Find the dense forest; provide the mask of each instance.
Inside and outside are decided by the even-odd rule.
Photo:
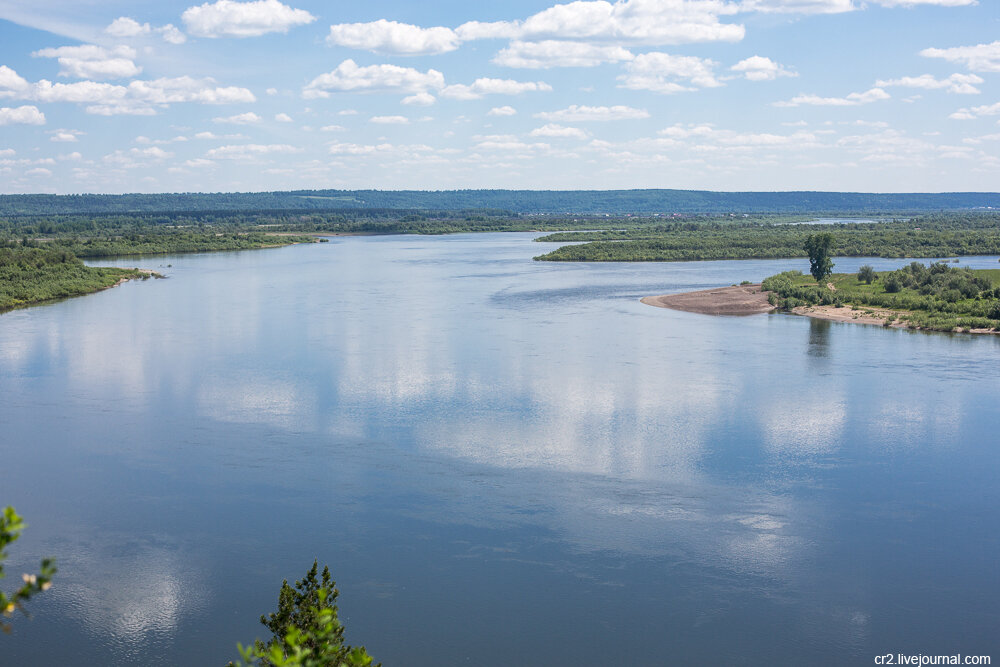
[[[912,193],[890,194],[826,192],[720,192],[691,190],[643,189],[598,191],[484,190],[417,191],[350,190],[309,190],[249,193],[189,193],[108,195],[92,194],[64,195],[33,194],[25,195],[0,195],[0,215],[28,215],[197,211],[324,210],[332,209],[501,210],[519,214],[607,214],[611,215],[693,213],[790,213],[823,212],[834,214],[895,211],[918,212],[1000,208],[1000,193]]]
[[[790,310],[803,306],[829,305],[836,306],[846,305],[877,315],[889,324],[896,322],[910,327],[943,331],[964,330],[1000,330],[1000,270],[974,270],[952,267],[942,262],[927,265],[914,261],[907,266],[891,272],[876,272],[866,265],[856,274],[834,274],[828,278],[828,284],[821,286],[811,277],[796,271],[786,272],[763,280],[762,288],[770,292],[769,301],[781,309]]]
[[[939,257],[984,254],[1000,254],[1000,213],[951,213],[926,215],[873,223],[807,224],[780,224],[749,221],[725,222],[676,222],[639,228],[548,235],[537,240],[559,242],[590,241],[582,244],[564,246],[535,258],[547,261],[680,261],[806,257],[805,242],[809,235],[819,232],[830,232],[836,235],[836,254],[840,256]]]

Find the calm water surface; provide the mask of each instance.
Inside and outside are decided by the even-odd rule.
[[[533,234],[339,238],[330,243],[271,250],[139,260],[170,279],[129,284],[96,295],[0,315],[0,504],[13,504],[32,524],[7,564],[14,577],[46,554],[59,558],[57,583],[0,643],[3,659],[15,665],[220,665],[235,657],[235,643],[265,635],[257,616],[275,609],[281,579],[301,577],[315,558],[332,566],[350,642],[364,645],[388,666],[482,665],[869,664],[882,653],[989,654],[999,661],[1000,595],[1000,338],[917,333],[780,315],[716,318],[643,306],[638,297],[755,280],[802,264],[803,260],[643,264],[537,263]],[[896,260],[841,259],[837,270],[898,267]],[[966,262],[994,269],[997,257]]]

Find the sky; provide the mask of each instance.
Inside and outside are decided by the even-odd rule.
[[[812,190],[882,192],[1000,191],[1000,0],[583,0],[561,4],[515,0],[500,3],[279,0],[135,3],[118,0],[0,0],[0,193],[222,192],[303,189],[600,189],[667,188],[737,191]]]

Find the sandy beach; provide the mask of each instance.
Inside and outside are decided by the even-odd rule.
[[[644,297],[640,301],[651,306],[712,315],[750,315],[774,311],[775,307],[768,302],[766,293],[761,290],[760,284],[750,284],[684,293]]]

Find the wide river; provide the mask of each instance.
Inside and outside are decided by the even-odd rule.
[[[1000,337],[924,333],[779,315],[713,317],[644,306],[640,296],[728,285],[807,265],[805,260],[632,264],[537,263],[535,233],[335,238],[330,243],[258,251],[134,259],[115,263],[161,269],[170,279],[134,283],[86,297],[0,315],[0,505],[13,504],[31,526],[10,550],[5,591],[46,554],[58,558],[57,581],[0,640],[3,665],[221,665],[237,656],[236,643],[267,636],[258,616],[275,610],[281,580],[302,577],[316,558],[334,572],[349,643],[363,644],[388,667],[871,664],[882,653],[1000,655]],[[995,269],[997,257],[981,257],[962,264]],[[838,259],[836,271],[854,271],[864,260]],[[867,260],[880,269],[901,265],[898,260]]]

